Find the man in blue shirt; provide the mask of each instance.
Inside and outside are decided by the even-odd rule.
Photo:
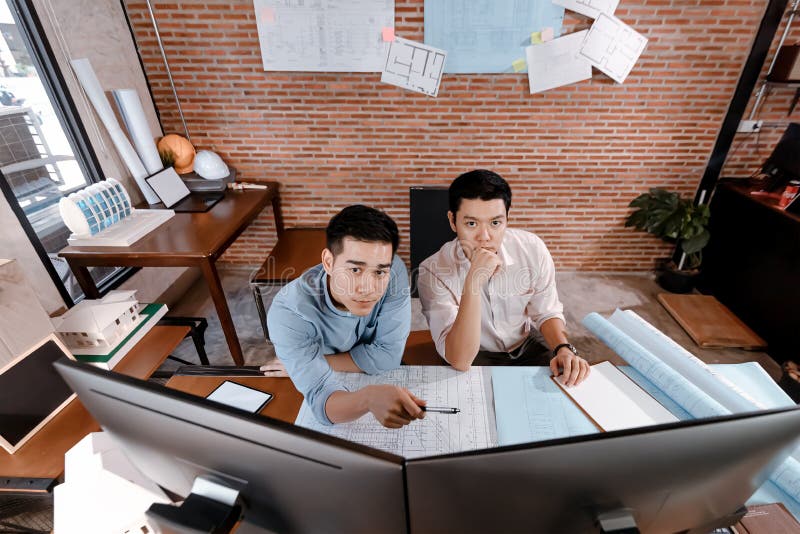
[[[370,411],[383,426],[397,429],[424,415],[424,402],[406,389],[389,385],[374,385],[350,392],[333,376],[333,371],[379,373],[397,368],[400,364],[410,326],[410,300],[407,271],[402,261],[395,255],[399,240],[398,229],[393,220],[383,212],[361,205],[346,207],[332,218],[326,230],[327,246],[322,252],[322,262],[281,289],[274,299],[268,314],[268,327],[277,355],[297,388],[304,396],[318,420],[328,424],[355,420]]]

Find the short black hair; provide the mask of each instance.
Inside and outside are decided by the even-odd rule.
[[[491,170],[477,169],[461,174],[451,184],[448,191],[449,209],[453,214],[457,213],[462,199],[480,199],[486,201],[496,199],[503,199],[507,214],[510,208],[512,194],[509,184],[499,175]]]
[[[339,254],[342,250],[343,246],[342,242],[345,237],[350,237],[356,240],[370,242],[380,242],[391,243],[393,256],[397,250],[399,243],[399,232],[396,223],[385,212],[363,205],[352,205],[343,209],[331,219],[326,229],[327,248],[335,255]]]

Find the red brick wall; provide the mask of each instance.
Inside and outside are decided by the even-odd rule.
[[[408,235],[408,186],[424,184],[446,185],[461,172],[475,168],[491,168],[508,179],[515,193],[511,224],[537,232],[548,244],[560,269],[591,271],[644,271],[671,249],[656,239],[622,227],[629,200],[650,187],[663,186],[694,195],[766,2],[731,0],[623,0],[616,14],[651,40],[625,84],[619,85],[597,71],[591,81],[530,96],[526,75],[446,75],[436,99],[381,84],[379,73],[279,73],[263,72],[252,0],[154,1],[156,15],[193,142],[199,148],[214,149],[248,181],[278,180],[281,184],[287,226],[325,225],[330,216],[347,204],[361,202],[385,209]],[[125,0],[165,132],[181,132],[180,123],[144,1]],[[275,241],[270,213],[265,212],[225,255],[225,261],[256,265]],[[396,0],[397,35],[417,40],[423,39],[423,0]],[[566,31],[588,28],[586,19],[567,15]],[[408,260],[408,238],[401,245],[401,254]]]

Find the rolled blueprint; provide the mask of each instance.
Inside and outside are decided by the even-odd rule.
[[[116,148],[144,196],[148,204],[154,204],[160,201],[156,194],[145,181],[148,172],[117,122],[116,118],[91,65],[87,58],[71,60],[74,72],[108,132]]]
[[[665,363],[733,413],[766,409],[766,407],[723,376],[716,373],[706,364],[631,310],[618,310],[607,320],[624,332],[648,351]]]
[[[695,418],[729,415],[731,411],[723,406],[641,345],[626,333],[596,313],[590,313],[583,319],[583,325],[632,366]],[[800,502],[800,462],[791,456],[781,464],[770,476],[771,481],[796,501]],[[616,313],[622,313],[618,309]]]
[[[711,417],[730,414],[731,412],[642,346],[621,330],[596,313],[590,313],[583,319],[583,324],[621,357],[688,412],[694,418]]]
[[[137,152],[147,171],[151,175],[163,169],[162,163],[149,125],[137,92],[133,89],[115,89],[113,93],[115,101],[120,111],[122,119]]]

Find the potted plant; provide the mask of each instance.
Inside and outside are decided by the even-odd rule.
[[[675,244],[681,253],[680,262],[676,265],[672,260],[664,261],[657,278],[659,285],[669,291],[677,293],[688,293],[693,289],[702,259],[702,250],[708,243],[710,236],[708,225],[710,213],[708,205],[695,205],[691,200],[683,198],[677,193],[654,187],[647,193],[641,194],[628,205],[635,210],[627,216],[625,226],[645,231],[667,242]]]

